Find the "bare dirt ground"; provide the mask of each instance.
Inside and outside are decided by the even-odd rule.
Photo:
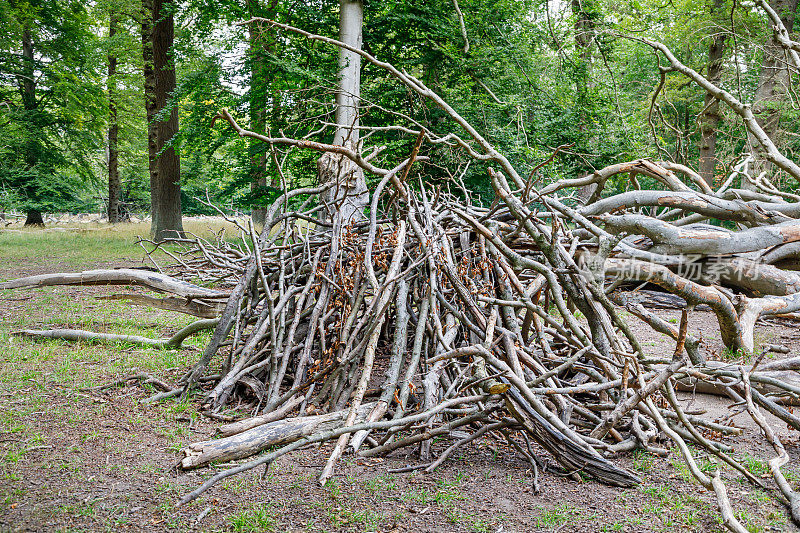
[[[200,416],[196,401],[143,405],[139,401],[153,392],[134,384],[95,393],[83,389],[110,382],[140,369],[174,380],[195,361],[207,337],[198,337],[180,351],[159,351],[129,346],[74,345],[55,341],[28,341],[9,334],[20,327],[76,327],[165,337],[192,319],[90,298],[111,291],[103,288],[54,288],[0,292],[0,531],[435,531],[440,532],[551,531],[722,531],[713,496],[693,481],[675,452],[665,459],[637,452],[616,459],[642,476],[643,484],[631,489],[612,488],[587,480],[579,482],[541,473],[541,492],[534,495],[530,468],[501,443],[485,439],[447,462],[434,474],[389,474],[387,470],[415,463],[416,458],[403,452],[383,460],[364,460],[350,456],[343,460],[332,483],[319,488],[315,479],[330,450],[329,446],[307,448],[281,458],[265,473],[263,469],[230,478],[191,504],[177,509],[174,502],[214,473],[214,468],[188,473],[176,473],[177,452],[184,444],[210,438],[219,422]],[[767,494],[728,470],[725,474],[734,510],[751,531],[793,531],[786,514]],[[119,261],[61,262],[53,256],[34,261],[24,257],[0,260],[0,280],[38,273],[126,264]],[[759,476],[765,474],[771,453],[757,429],[746,423],[744,437],[725,441],[735,447],[735,455]],[[760,326],[758,341],[788,345],[795,356],[800,348],[800,329],[794,324]],[[709,352],[722,358],[715,321],[708,313],[696,313],[690,329],[707,339]],[[724,415],[724,402],[710,397],[685,395],[685,403]],[[645,347],[650,353],[671,353],[674,345],[640,329]],[[800,481],[797,444],[790,446],[792,483]],[[664,311],[671,319],[680,316],[674,311]],[[791,438],[783,424],[780,432]]]

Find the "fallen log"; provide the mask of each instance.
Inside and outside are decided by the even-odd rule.
[[[347,417],[349,410],[344,410],[318,415],[283,419],[260,425],[232,436],[190,444],[181,450],[183,456],[179,467],[187,471],[213,462],[229,461],[249,457],[258,453],[271,446],[288,444],[313,434],[332,430],[342,426]],[[359,407],[356,418],[361,423],[375,403],[368,403]]]
[[[262,425],[282,419],[290,412],[305,400],[301,395],[292,400],[288,401],[280,408],[263,415],[249,418],[234,422],[221,426],[217,429],[217,433],[223,437],[227,437],[232,436]]]
[[[752,389],[785,405],[800,405],[800,371],[800,357],[783,361],[776,361],[757,366],[756,370],[752,372],[752,365],[745,365]],[[695,367],[692,372],[677,379],[678,390],[721,396],[728,396],[727,388],[744,378],[736,364],[717,361],[708,361],[702,366]],[[725,384],[720,378],[731,378]]]
[[[100,295],[94,298],[104,300],[121,300],[133,305],[138,305],[170,311],[178,312],[202,318],[214,318],[220,315],[223,309],[218,300],[209,302],[198,299],[171,297],[161,298],[157,298],[145,295],[133,293],[122,294]]]
[[[144,270],[132,269],[115,269],[113,270],[94,270],[77,273],[59,273],[38,275],[21,278],[0,283],[0,289],[26,288],[65,285],[140,285],[159,292],[169,293],[186,298],[225,299],[230,295],[225,292],[209,289],[159,273]]]

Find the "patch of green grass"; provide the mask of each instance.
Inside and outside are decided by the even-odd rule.
[[[554,528],[563,525],[574,516],[580,513],[578,509],[568,504],[562,504],[550,509],[546,509],[542,508],[542,512],[535,518],[535,524],[537,528]]]
[[[154,488],[156,494],[162,496],[177,495],[178,491],[178,486],[174,483],[168,480],[164,480],[157,483]],[[128,466],[123,466],[121,470],[122,471],[128,470]]]
[[[403,494],[401,499],[404,501],[413,501],[417,502],[421,504],[426,504],[432,501],[432,491],[424,488],[422,489],[414,489],[410,491]]]
[[[466,511],[455,506],[452,506],[447,509],[446,514],[449,523],[458,525],[462,525],[474,533],[489,533],[492,529],[493,522],[487,519]],[[494,522],[502,520],[502,516],[498,518],[501,520],[495,520]]]
[[[714,516],[715,509],[707,502],[703,500],[693,493],[679,492],[671,486],[662,484],[639,487],[639,491],[652,501],[645,503],[637,503],[636,507],[628,511],[631,516],[620,522],[623,526],[634,526],[630,530],[639,530],[636,526],[649,520],[652,524],[654,518],[658,519],[665,531],[684,530],[700,531],[703,526],[703,520]],[[605,531],[611,531],[607,527]]]
[[[785,477],[788,481],[797,483],[800,482],[800,473],[792,469],[783,467],[782,471]]]
[[[63,513],[71,517],[93,517],[96,512],[96,505],[101,500],[87,500],[86,502],[74,505],[64,505],[59,510]]]
[[[58,261],[79,265],[92,261],[110,262],[143,257],[145,252],[136,242],[138,236],[148,236],[150,228],[149,223],[111,225],[94,223],[86,224],[75,223],[68,225],[58,225],[56,231],[52,228],[24,228],[18,231],[0,232],[0,256],[12,260],[23,260],[27,259],[39,261],[43,258],[52,257],[53,250],[58,250]],[[210,222],[195,220],[184,220],[185,231],[204,237],[210,237],[213,232],[225,228],[230,235],[237,235],[238,231],[229,223],[216,220]],[[166,254],[157,252],[154,256],[158,259],[166,258]]]
[[[748,453],[744,453],[740,460],[741,464],[752,474],[755,476],[760,476],[771,472],[767,463]]]
[[[402,495],[403,501],[415,501],[423,504],[434,503],[441,506],[444,506],[452,502],[465,499],[465,497],[458,488],[454,482],[450,482],[443,480],[437,481],[437,487],[431,489],[425,488],[419,489],[415,489]]]
[[[34,259],[39,260],[43,257],[51,257],[53,249],[58,249],[61,262],[79,264],[92,260],[111,261],[143,256],[143,251],[135,242],[135,233],[127,231],[120,231],[109,228],[107,230],[89,231],[82,229],[60,232],[35,229],[18,232],[0,232],[0,255],[9,259]]]
[[[738,361],[749,362],[751,358],[751,354],[742,349],[735,350],[725,347],[720,353],[720,359],[724,361],[730,361],[728,362]]]
[[[670,493],[670,488],[666,485],[661,484],[657,485],[644,486],[640,487],[641,492],[655,499],[660,500],[665,500],[669,497]]]
[[[493,525],[504,520],[501,515],[492,520],[480,517],[476,514],[468,512],[455,506],[451,506],[447,511],[447,521],[453,524],[461,525],[473,533],[488,533],[493,530]]]
[[[239,494],[243,493],[249,489],[255,487],[259,482],[257,476],[251,476],[249,477],[235,477],[223,483],[221,488],[234,494]]]
[[[347,526],[355,525],[359,525],[363,526],[365,531],[376,531],[382,523],[388,518],[383,514],[370,509],[353,510],[353,509],[337,507],[333,509],[327,509],[326,514],[328,519],[334,527],[341,529]]]
[[[691,482],[695,481],[693,476],[691,472],[680,454],[671,454],[669,459],[671,464],[675,469],[683,480],[687,482]]]
[[[190,338],[182,350],[160,350],[121,343],[106,345],[94,343],[71,343],[58,340],[25,339],[8,335],[13,329],[51,327],[68,327],[93,331],[143,335],[153,338],[163,338],[191,322],[193,317],[131,307],[112,301],[87,302],[78,298],[79,303],[64,311],[61,305],[72,300],[66,287],[43,288],[58,294],[52,303],[38,303],[27,313],[0,325],[0,344],[5,348],[0,353],[0,381],[10,393],[31,387],[47,392],[55,385],[71,390],[94,386],[132,372],[134,368],[159,373],[168,368],[184,367],[193,357],[192,347],[199,349],[207,337]]]
[[[370,493],[374,494],[386,491],[393,491],[397,489],[397,477],[391,474],[386,474],[371,478],[365,482],[365,487]]]
[[[228,523],[231,529],[237,533],[254,533],[278,531],[278,526],[279,522],[275,512],[264,506],[259,506],[236,513],[228,517]]]
[[[466,499],[457,486],[463,481],[463,476],[459,474],[453,481],[441,480],[437,481],[437,488],[433,496],[433,500],[439,505],[444,505],[453,501]]]
[[[645,472],[651,470],[654,464],[654,459],[652,455],[646,451],[641,449],[637,449],[632,455],[633,463],[633,468],[638,471]]]
[[[734,515],[745,528],[751,533],[759,533],[764,530],[757,522],[756,518],[747,510],[734,510]]]
[[[3,462],[7,464],[17,464],[24,454],[24,450],[18,449],[11,451],[7,452],[3,458]]]
[[[337,479],[332,477],[327,479],[323,487],[327,489],[331,498],[335,499],[339,499],[343,496],[341,484]]]

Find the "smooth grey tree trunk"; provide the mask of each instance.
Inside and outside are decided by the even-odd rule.
[[[368,195],[363,170],[345,157],[326,153],[318,161],[319,182],[333,182],[337,184],[325,194],[323,199],[327,205],[327,215],[331,219],[338,215],[343,227],[353,220],[361,218],[368,201]],[[359,55],[348,50],[340,49],[339,58],[340,77],[336,100],[336,122],[337,126],[334,138],[334,144],[345,146],[354,150],[358,149],[359,134],[358,129],[359,123],[358,108],[360,97],[360,73],[361,59]],[[340,17],[339,40],[359,50],[362,44],[363,4],[360,0],[340,0]]]
[[[780,105],[788,100],[790,87],[790,75],[786,65],[785,51],[771,31],[764,46],[764,61],[759,77],[759,82],[753,102],[753,112],[758,123],[773,142],[777,144],[780,118]],[[769,5],[777,12],[788,32],[792,32],[799,0],[769,0]],[[760,145],[753,134],[748,131],[748,144],[756,159],[753,166],[752,173],[754,177],[765,171],[769,171],[773,166],[764,159]],[[751,190],[751,186],[745,179],[742,184],[742,188]]]

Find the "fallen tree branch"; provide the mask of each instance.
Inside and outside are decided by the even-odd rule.
[[[85,342],[118,343],[129,343],[164,349],[178,348],[186,338],[200,331],[212,328],[217,325],[219,319],[203,319],[194,322],[183,328],[167,339],[153,339],[141,336],[98,333],[88,331],[72,329],[30,330],[22,330],[11,333],[15,335],[38,338],[46,338]]]
[[[130,269],[117,269],[115,270],[94,270],[77,273],[67,273],[45,274],[27,277],[0,283],[0,290],[5,289],[26,288],[65,285],[141,285],[159,292],[171,293],[181,297],[188,298],[223,299],[228,297],[228,293],[205,288],[162,274],[144,270]]]

